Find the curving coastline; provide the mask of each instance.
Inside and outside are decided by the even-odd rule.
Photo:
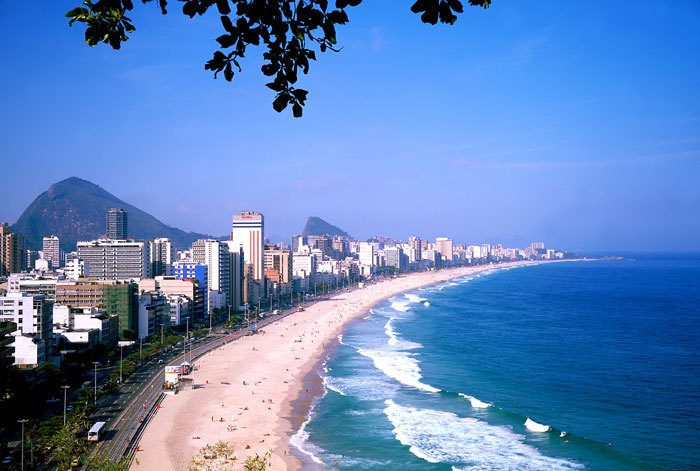
[[[264,333],[233,342],[211,352],[198,361],[197,389],[181,391],[179,395],[167,397],[159,411],[145,431],[132,469],[166,469],[187,470],[191,460],[202,446],[224,440],[232,445],[238,461],[270,451],[272,468],[293,470],[310,467],[311,462],[302,461],[305,455],[290,444],[290,439],[306,419],[313,400],[321,393],[323,387],[317,370],[321,365],[346,324],[369,311],[374,305],[397,294],[465,275],[497,268],[532,264],[536,262],[513,262],[504,264],[448,269],[435,272],[415,273],[381,282],[350,293],[340,293],[319,301],[300,312],[265,327]]]

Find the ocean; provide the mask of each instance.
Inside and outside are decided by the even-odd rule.
[[[343,470],[597,470],[688,470],[700,467],[700,256],[641,255],[629,259],[562,262],[488,271],[402,294],[376,305],[365,318],[349,324],[323,365],[323,393],[314,403],[307,421],[291,440],[314,467]]]

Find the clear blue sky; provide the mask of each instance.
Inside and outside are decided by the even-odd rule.
[[[0,219],[12,223],[38,194],[66,176],[84,177],[173,226],[219,235],[228,233],[233,212],[250,209],[265,213],[268,235],[284,237],[300,231],[308,215],[317,215],[361,238],[379,234],[403,238],[413,234],[426,238],[445,235],[467,242],[521,245],[540,239],[551,246],[576,250],[700,250],[700,2],[694,0],[607,2],[496,0],[488,11],[467,6],[455,26],[428,26],[409,11],[412,1],[370,1],[349,10],[350,24],[339,28],[340,53],[322,53],[299,85],[311,91],[303,119],[271,110],[272,92],[264,87],[259,51],[251,50],[233,84],[214,79],[202,67],[217,45],[220,26],[217,13],[191,20],[179,13],[179,2],[172,1],[171,14],[161,17],[156,5],[136,4],[132,17],[137,30],[120,51],[84,45],[81,25],[69,28],[63,14],[79,2],[0,0],[0,86],[3,91],[0,140],[4,178]]]

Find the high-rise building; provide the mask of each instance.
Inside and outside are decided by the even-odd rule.
[[[60,241],[58,236],[44,236],[43,239],[43,246],[42,250],[43,254],[42,258],[48,262],[52,268],[57,268],[61,266],[61,260]]]
[[[397,271],[405,268],[404,263],[404,254],[402,249],[398,247],[385,247],[386,259],[386,265],[396,267]]]
[[[98,279],[115,280],[122,280],[146,278],[151,277],[151,270],[150,243],[142,241],[101,239],[94,241],[77,243],[78,257],[88,263],[90,276]]]
[[[5,222],[0,225],[0,276],[7,276],[11,273],[16,273],[20,272],[25,268],[26,258],[26,242],[23,235],[12,231],[11,227]]]
[[[451,239],[443,237],[437,237],[435,244],[435,248],[442,256],[443,260],[450,262],[453,260],[453,242]]]
[[[128,225],[127,214],[122,208],[112,208],[107,211],[106,226],[106,235],[108,239],[119,240],[126,239],[128,236]]]
[[[173,243],[167,238],[157,238],[150,242],[151,276],[169,276],[172,271],[172,264],[174,260],[175,250]]]
[[[139,286],[134,283],[117,283],[104,285],[102,290],[103,300],[103,309],[106,314],[118,316],[119,337],[134,340],[137,338],[139,330]]]
[[[221,241],[210,239],[200,239],[192,244],[192,261],[197,264],[205,264],[208,268],[208,291],[219,291],[224,294],[225,304],[230,305],[230,266],[229,245]]]
[[[262,280],[264,276],[264,218],[262,214],[249,211],[245,211],[238,215],[233,215],[231,238],[235,246],[241,246],[246,263],[252,266],[254,280]]]
[[[374,265],[375,247],[371,243],[361,242],[359,249],[359,261],[361,265],[370,266]]]
[[[244,277],[244,258],[241,246],[230,240],[228,241],[221,241],[228,246],[229,252],[229,279],[230,287],[229,291],[230,295],[230,305],[232,310],[237,311],[243,303]]]
[[[422,242],[420,238],[415,236],[410,236],[408,242],[410,247],[413,251],[414,260],[419,262],[422,258]]]
[[[264,256],[264,266],[265,270],[275,270],[279,276],[279,283],[290,283],[292,279],[293,261],[291,252],[284,250],[266,250]]]
[[[28,250],[26,251],[27,257],[26,266],[28,270],[30,270],[34,269],[35,265],[35,263],[38,259],[38,251],[32,250]]]

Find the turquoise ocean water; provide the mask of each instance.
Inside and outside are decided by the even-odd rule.
[[[324,369],[324,392],[314,405],[307,422],[292,440],[317,467],[344,470],[688,470],[700,467],[700,256],[675,257],[658,255],[618,261],[581,261],[493,270],[403,294],[377,305],[366,318],[350,324],[329,356]]]

